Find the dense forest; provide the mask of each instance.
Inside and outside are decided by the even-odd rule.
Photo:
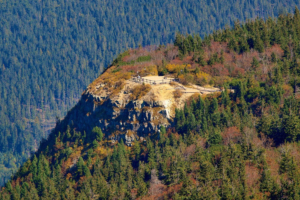
[[[94,0],[90,1],[68,0],[45,0],[41,1],[23,0],[1,0],[0,5],[0,122],[0,186],[8,179],[12,171],[14,171],[27,159],[31,152],[37,149],[42,138],[46,137],[55,124],[56,116],[60,118],[77,102],[83,89],[110,63],[117,54],[128,48],[153,44],[164,44],[172,42],[177,31],[184,33],[199,33],[202,37],[206,34],[223,27],[227,24],[232,25],[235,20],[253,19],[258,16],[264,18],[276,16],[281,13],[291,12],[299,2],[291,0],[282,1],[272,0],[254,1],[250,0],[228,1],[184,1],[180,0],[172,1],[116,1]]]
[[[299,87],[300,83],[300,11],[296,8],[294,14],[283,14],[276,18],[250,20],[243,24],[235,23],[233,28],[217,31],[205,37],[177,34],[173,46],[160,46],[154,52],[163,49],[164,58],[158,68],[159,73],[175,75],[182,84],[213,85],[223,87],[223,92],[207,95],[194,95],[186,103],[183,109],[177,109],[173,126],[166,128],[162,125],[159,132],[153,133],[142,142],[136,141],[132,147],[125,146],[122,140],[112,145],[97,126],[90,132],[80,132],[65,124],[58,119],[56,127],[32,157],[26,161],[14,176],[1,191],[0,199],[145,199],[149,198],[164,199],[299,199],[300,191],[300,150],[299,146],[300,134],[298,130],[300,123],[299,115],[300,101]],[[120,70],[133,69],[137,65],[127,60],[131,53],[127,51],[116,58],[113,64]],[[75,164],[71,162],[74,157],[79,158]]]

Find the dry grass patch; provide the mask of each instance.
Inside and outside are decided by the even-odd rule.
[[[103,88],[115,88],[119,86],[120,85],[120,81],[128,80],[131,78],[132,74],[132,72],[127,72],[123,70],[123,68],[113,66],[108,69],[94,81],[89,85],[89,88],[91,92],[100,92],[101,90],[97,91],[96,86],[102,84],[106,86]]]
[[[173,81],[169,83],[171,86],[177,86],[178,84],[179,83]]]
[[[120,93],[120,91],[124,88],[125,84],[125,80],[123,79],[124,80],[117,81],[114,86],[114,88],[113,88],[111,93],[111,97],[113,97]]]

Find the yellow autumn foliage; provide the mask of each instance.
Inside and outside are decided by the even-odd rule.
[[[183,71],[186,66],[188,69],[192,67],[191,66],[190,64],[185,65],[187,64],[180,65],[176,64],[167,64],[166,67],[167,70],[172,73],[176,73],[181,71],[182,69]]]
[[[145,67],[140,71],[140,76],[157,76],[158,74],[157,66],[153,65]]]
[[[204,72],[200,72],[196,74],[197,78],[202,78],[200,79],[205,78],[207,80],[211,79],[211,76],[208,74]]]

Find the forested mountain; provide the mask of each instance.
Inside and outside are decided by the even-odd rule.
[[[300,83],[300,13],[297,8],[293,14],[281,15],[276,19],[262,19],[250,20],[244,24],[235,23],[234,27],[217,31],[205,37],[177,34],[173,45],[132,49],[120,54],[108,69],[85,90],[80,101],[67,115],[63,120],[58,120],[55,128],[31,159],[27,160],[20,169],[1,191],[0,199],[153,199],[299,199],[300,191],[300,151],[298,143],[300,138],[298,130],[300,125],[299,113],[300,103],[299,89]],[[116,119],[108,118],[118,112],[123,114],[127,108],[134,113],[135,109],[114,104],[115,110],[108,115],[110,111],[102,112],[101,108],[108,105],[117,96],[129,95],[131,103],[146,112],[157,107],[147,106],[146,101],[139,103],[142,96],[152,92],[149,85],[137,86],[128,94],[126,83],[138,71],[142,74],[158,74],[176,78],[177,82],[169,85],[177,84],[189,87],[193,85],[204,86],[208,85],[221,87],[222,91],[207,95],[192,95],[182,108],[175,109],[174,121],[166,128],[161,124],[160,131],[154,131],[133,140],[133,146],[124,144],[124,140],[119,137],[117,129],[107,129],[107,124],[113,120],[125,120],[121,117]],[[105,127],[89,126],[92,120],[102,126],[98,119],[106,115]],[[174,97],[182,96],[176,89]]]
[[[12,0],[1,0],[0,5],[0,108],[0,185],[8,178],[11,170],[16,170],[27,157],[31,151],[38,147],[40,141],[54,126],[56,116],[63,117],[79,98],[82,90],[110,63],[115,55],[129,47],[135,47],[139,45],[164,44],[173,40],[176,31],[183,33],[200,33],[202,36],[227,24],[231,25],[235,19],[243,20],[249,18],[275,16],[279,13],[291,11],[295,5],[299,5],[299,1],[281,1],[277,0],[251,1],[132,1],[110,1],[96,0],[90,1],[62,0],[52,1],[48,0],[38,1],[26,0],[22,1]]]
[[[94,0],[90,1],[68,0],[44,0],[40,1],[26,0],[1,0],[0,5],[0,132],[0,185],[25,161],[32,150],[38,148],[40,140],[48,134],[55,124],[55,116],[63,117],[67,110],[71,108],[80,97],[81,92],[112,60],[118,53],[130,47],[136,47],[140,44],[144,46],[151,44],[165,44],[173,40],[176,31],[183,33],[198,33],[202,36],[226,25],[232,25],[234,20],[240,20],[251,19],[259,16],[264,18],[291,11],[300,2],[291,0],[287,1],[272,0],[254,1],[241,0],[237,1],[184,1],[180,0],[172,1],[123,1],[119,0],[115,1]]]
[[[181,0],[171,1],[124,1],[118,0],[114,1],[96,0],[87,1],[71,0],[44,0],[40,1],[26,0],[1,0],[0,5],[0,132],[0,185],[25,161],[32,150],[38,148],[40,140],[48,134],[55,124],[55,116],[63,117],[67,110],[71,108],[80,97],[81,92],[112,60],[118,53],[130,47],[136,47],[140,44],[144,46],[151,44],[166,44],[174,39],[176,30],[182,33],[198,33],[202,36],[226,25],[232,25],[234,20],[252,19],[258,16],[262,17],[273,16],[291,11],[300,2],[291,0],[287,1],[272,0],[254,1],[243,0],[235,1],[185,1]]]

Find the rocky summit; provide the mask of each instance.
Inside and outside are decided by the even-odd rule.
[[[131,146],[133,141],[138,140],[142,140],[150,134],[158,132],[161,126],[167,127],[171,126],[174,121],[175,113],[175,108],[182,108],[187,99],[194,95],[207,94],[221,91],[220,89],[211,87],[207,88],[194,85],[184,86],[174,77],[156,76],[148,76],[142,77],[138,75],[130,77],[128,80],[123,80],[122,85],[116,87],[101,83],[102,74],[97,80],[98,84],[92,83],[84,92],[81,99],[74,109],[70,111],[64,121],[67,124],[78,131],[91,131],[94,126],[100,127],[105,136],[113,143],[123,138],[126,145]],[[103,75],[109,71],[112,69],[108,69]],[[139,96],[134,96],[137,92]]]

